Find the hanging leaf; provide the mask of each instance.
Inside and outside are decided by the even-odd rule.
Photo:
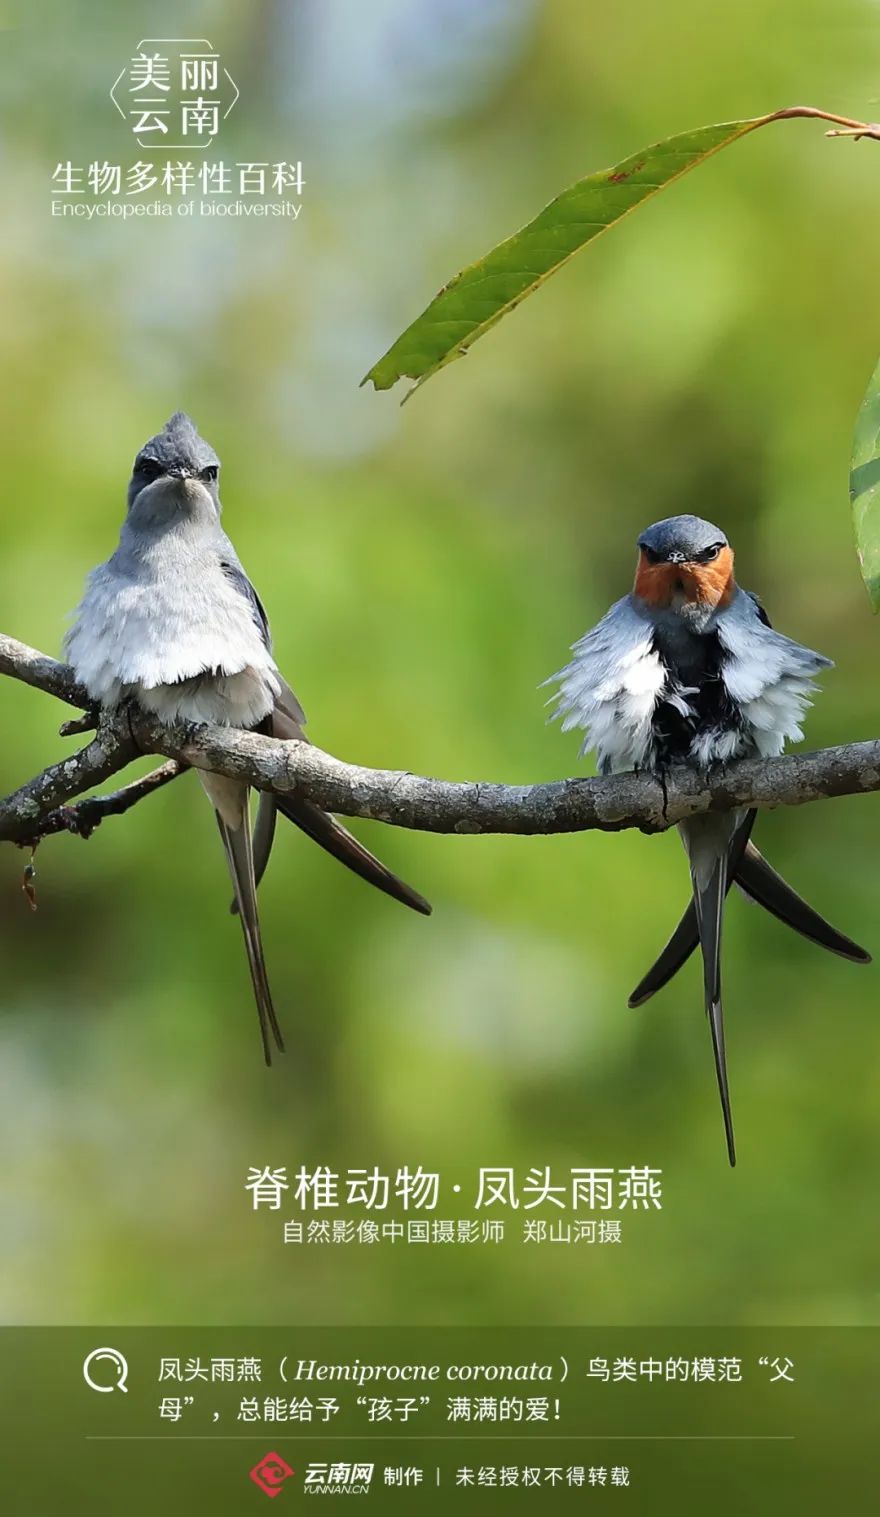
[[[872,376],[858,415],[854,439],[850,477],[850,495],[853,511],[857,550],[862,574],[874,612],[880,611],[880,362]]]
[[[809,107],[792,107],[761,117],[702,127],[659,142],[609,168],[586,176],[561,193],[527,225],[453,278],[365,376],[379,390],[389,389],[404,375],[416,380],[415,390],[442,367],[465,355],[472,345],[579,251],[657,193],[730,144],[772,121],[805,117],[837,122],[845,135],[878,137],[880,129]]]

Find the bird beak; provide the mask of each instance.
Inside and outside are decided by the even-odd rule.
[[[674,550],[668,554],[668,562],[675,564],[681,564],[686,562],[686,556],[680,550]]]
[[[187,477],[187,472],[185,469],[177,467],[172,467],[167,469],[166,473],[168,477],[179,479],[183,479]]]

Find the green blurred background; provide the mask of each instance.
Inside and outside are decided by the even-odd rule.
[[[871,120],[879,93],[880,9],[874,0],[746,0],[726,15],[698,0],[611,6],[581,0],[303,0],[120,7],[94,3],[2,9],[2,238],[0,628],[54,652],[88,569],[114,548],[134,451],[180,405],[222,454],[225,522],[271,613],[279,661],[306,706],[313,739],[343,758],[452,777],[534,782],[577,772],[576,741],[547,726],[539,684],[630,580],[638,530],[677,510],[709,515],[732,536],[743,584],[762,593],[777,626],[836,659],[807,728],[810,746],[877,735],[877,631],[858,577],[845,489],[853,420],[880,346],[877,300],[878,147],[826,141],[818,124],[789,122],[747,139],[614,230],[408,406],[357,387],[361,376],[448,276],[522,223],[571,180],[675,131],[803,102]],[[39,912],[31,915],[19,890],[24,857],[7,847],[0,858],[0,1217],[0,1316],[5,1322],[862,1322],[878,1320],[876,1193],[880,1042],[875,975],[824,955],[733,898],[726,941],[728,1044],[741,1166],[728,1171],[696,966],[638,1013],[625,998],[676,920],[688,887],[675,837],[437,838],[362,826],[361,835],[435,902],[431,922],[405,913],[285,828],[261,894],[266,952],[290,1053],[266,1072],[219,841],[195,780],[188,776],[90,840],[52,839],[38,853]],[[243,1187],[249,1165],[431,1167],[468,1189],[480,1165],[650,1165],[664,1169],[665,1210],[625,1225],[622,1247],[375,1247],[282,1247],[275,1217],[252,1215]],[[236,77],[242,97],[220,140],[224,158],[303,158],[306,206],[299,221],[67,223],[50,217],[50,176],[58,160],[130,162],[137,156],[106,94],[142,34],[208,35]],[[775,864],[843,929],[877,950],[877,801],[870,796],[761,817],[758,838]],[[52,700],[5,682],[0,787],[9,790],[65,751]]]

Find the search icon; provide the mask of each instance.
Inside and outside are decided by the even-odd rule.
[[[114,1348],[102,1347],[94,1350],[87,1356],[83,1364],[83,1376],[86,1383],[92,1390],[103,1393],[119,1390],[127,1392],[128,1363],[124,1355]],[[93,1367],[97,1367],[101,1361],[109,1361],[112,1366],[111,1374],[113,1378],[113,1383],[103,1383],[92,1378],[91,1371]]]

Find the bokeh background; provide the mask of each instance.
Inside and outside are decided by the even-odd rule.
[[[880,348],[876,293],[880,149],[825,140],[820,124],[785,122],[734,147],[612,231],[406,407],[357,383],[445,279],[519,225],[568,182],[677,130],[805,102],[870,120],[880,91],[880,8],[874,0],[746,0],[727,13],[694,0],[612,6],[585,0],[306,0],[120,7],[92,4],[1,6],[2,134],[0,627],[55,652],[87,570],[114,548],[133,453],[176,406],[188,409],[222,456],[225,522],[272,615],[278,659],[305,704],[314,740],[344,758],[452,777],[537,782],[578,771],[575,740],[546,725],[541,682],[630,580],[636,534],[649,521],[682,510],[715,518],[736,543],[741,581],[764,596],[777,626],[836,659],[807,728],[811,746],[877,735],[878,635],[857,573],[846,495],[853,418]],[[30,914],[19,888],[25,857],[8,847],[0,859],[0,1318],[7,1322],[864,1322],[878,1319],[876,1195],[880,1069],[877,975],[828,957],[733,898],[726,940],[727,1037],[741,1166],[728,1171],[696,966],[638,1013],[625,999],[677,918],[688,886],[675,837],[433,838],[362,825],[360,834],[435,902],[433,920],[420,920],[352,878],[291,829],[281,833],[261,897],[267,957],[290,1053],[266,1072],[215,824],[191,776],[94,836],[49,840],[38,853],[39,912]],[[621,1247],[446,1247],[283,1247],[276,1214],[252,1215],[243,1186],[249,1165],[437,1167],[468,1196],[480,1165],[650,1165],[664,1170],[665,1210],[628,1223]],[[50,217],[50,175],[57,161],[136,158],[106,92],[142,34],[208,35],[236,76],[242,97],[220,140],[224,158],[303,158],[307,183],[300,221],[69,223]],[[777,867],[848,932],[878,949],[877,800],[869,796],[761,817],[758,838]],[[65,751],[51,699],[4,682],[0,787],[9,790]]]

